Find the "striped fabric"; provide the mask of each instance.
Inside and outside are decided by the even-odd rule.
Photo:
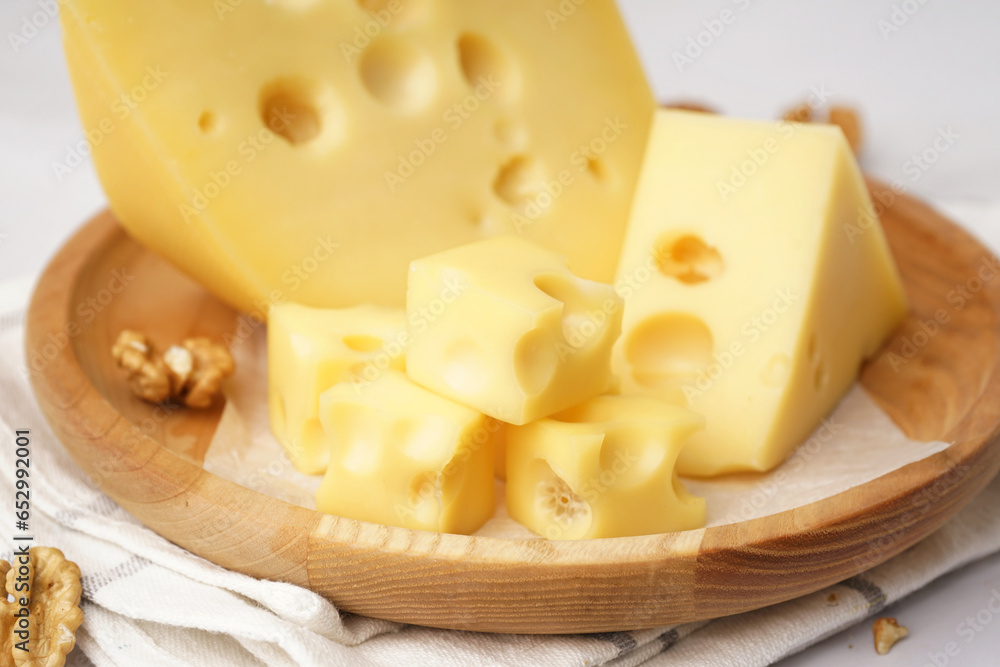
[[[0,314],[0,433],[28,427],[32,432],[33,533],[37,544],[57,546],[82,567],[84,620],[70,664],[106,666],[327,665],[455,665],[637,666],[765,665],[796,652],[871,615],[945,573],[1000,549],[1000,479],[940,531],[887,563],[820,592],[765,609],[710,622],[640,631],[568,636],[527,636],[491,635],[407,626],[337,612],[329,602],[309,591],[290,585],[256,580],[223,569],[185,551],[154,534],[89,483],[54,438],[32,398],[23,369],[23,298],[17,308]],[[0,471],[13,469],[13,447],[0,447]],[[12,476],[0,474],[0,498],[13,498]],[[3,531],[0,556],[9,560],[14,549],[7,531]],[[0,293],[10,302],[10,289],[0,284]]]

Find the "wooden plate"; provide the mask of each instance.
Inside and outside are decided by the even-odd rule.
[[[219,336],[258,324],[245,320],[125,235],[108,212],[86,224],[51,262],[36,290],[28,318],[27,349],[36,395],[58,436],[81,467],[116,501],[154,530],[179,545],[218,564],[252,576],[295,583],[326,595],[343,610],[382,618],[439,627],[493,632],[560,633],[634,629],[730,615],[790,599],[842,580],[887,559],[929,534],[974,497],[998,471],[1000,285],[985,268],[993,255],[961,229],[917,201],[871,183],[876,199],[886,204],[883,222],[907,287],[914,313],[862,375],[865,387],[911,438],[952,442],[948,449],[829,499],[769,517],[703,530],[632,538],[557,542],[469,537],[406,530],[325,515],[273,499],[203,471],[201,463],[221,410],[200,413],[149,406],[131,397],[109,355],[112,339],[126,326],[153,333],[158,344],[196,334]],[[936,313],[950,319],[930,334]]]

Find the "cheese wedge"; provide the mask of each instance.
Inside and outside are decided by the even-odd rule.
[[[766,471],[779,464],[834,406],[856,379],[862,360],[874,354],[908,310],[901,283],[860,172],[840,130],[832,126],[745,121],[680,111],[661,111],[656,114],[615,287],[626,300],[622,337],[615,350],[615,372],[622,377],[622,393],[641,392],[661,396],[705,415],[706,429],[692,437],[678,459],[681,474],[706,476],[736,471]]]
[[[363,303],[403,306],[408,263],[413,259],[500,233],[517,233],[567,256],[576,275],[609,282],[613,275],[655,102],[613,0],[562,1],[408,0],[276,0],[269,2],[178,0],[123,5],[111,0],[66,0],[60,3],[67,62],[97,171],[116,216],[135,238],[162,254],[234,306],[266,316],[269,303],[285,299],[313,306],[340,307]]]

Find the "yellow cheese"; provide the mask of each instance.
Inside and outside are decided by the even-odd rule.
[[[316,497],[317,509],[331,514],[405,528],[465,534],[476,531],[494,512],[493,441],[504,425],[475,411],[419,387],[398,371],[390,370],[360,389],[344,382],[323,393],[320,400],[321,421],[331,447],[331,461]]]
[[[764,471],[775,467],[828,413],[854,381],[863,360],[873,354],[905,314],[907,306],[899,278],[859,170],[840,130],[832,126],[743,121],[677,111],[659,111],[655,119],[615,285],[626,300],[623,334],[615,353],[615,369],[621,376],[623,393],[644,392],[665,397],[705,415],[707,428],[692,439],[679,458],[680,474],[709,475],[742,470]]]
[[[412,340],[407,352],[407,372],[414,380],[436,392],[508,423],[521,424],[546,416],[604,392],[610,385],[610,359],[612,347],[620,332],[622,302],[611,286],[575,277],[566,267],[564,258],[518,237],[500,236],[413,261],[411,266],[407,298],[408,329]]]
[[[114,212],[133,236],[177,264],[234,306],[266,315],[268,303],[284,298],[312,306],[341,307],[361,303],[402,306],[409,260],[500,233],[518,233],[568,256],[575,273],[596,280],[611,281],[655,103],[614,1],[512,0],[309,0],[237,1],[174,0],[123,5],[115,0],[64,0],[60,2],[67,62],[97,170]]]
[[[703,426],[705,420],[690,411],[644,396],[600,396],[550,418],[522,426],[508,427],[507,506],[511,517],[548,539],[603,538],[651,534],[700,528],[705,524],[705,501],[689,494],[675,473],[675,461],[686,439]]]
[[[315,309],[292,303],[273,306],[268,324],[268,373],[270,420],[273,433],[282,444],[296,468],[307,475],[325,472],[329,457],[329,447],[323,434],[318,412],[319,395],[337,383],[346,381],[357,388],[377,379],[385,369],[405,370],[403,350],[406,342],[405,315],[402,310],[365,306],[339,310]]]
[[[501,480],[506,480],[506,473],[507,467],[506,463],[507,459],[506,429],[504,429],[494,443],[494,466],[495,476]]]

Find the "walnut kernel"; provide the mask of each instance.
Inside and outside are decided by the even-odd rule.
[[[183,390],[191,375],[194,365],[194,360],[189,350],[182,346],[174,345],[167,349],[163,356],[163,359],[168,371],[171,387],[171,396],[179,395]]]
[[[183,346],[190,354],[192,361],[192,369],[179,395],[186,406],[197,408],[208,407],[220,392],[223,380],[231,375],[235,369],[232,357],[228,349],[205,338],[191,338],[184,341]]]
[[[131,330],[123,330],[119,335],[112,349],[112,355],[118,366],[128,372],[129,386],[135,395],[147,401],[157,403],[165,401],[170,398],[171,392],[170,382],[166,366],[156,353],[149,339],[142,334]]]
[[[826,115],[827,123],[839,126],[844,134],[854,154],[858,155],[862,142],[862,128],[859,114],[855,109],[845,106],[831,106]],[[823,122],[814,116],[814,109],[806,101],[784,112],[782,117],[786,121],[805,123]]]
[[[677,101],[665,104],[664,103],[663,108],[695,112],[711,114],[718,114],[718,111],[708,106],[698,102],[688,101]]]
[[[14,614],[21,609],[17,601],[24,592],[15,592],[17,570],[5,562],[0,562],[0,571],[6,571],[6,592],[15,597],[14,604],[3,600],[0,604],[0,628],[4,629],[5,640],[1,642],[3,665],[12,664],[18,667],[61,667],[65,664],[66,656],[75,647],[75,633],[84,618],[79,606],[82,591],[80,570],[76,564],[68,561],[60,550],[47,547],[34,547],[29,550],[28,580],[30,584],[30,604],[28,608],[27,631],[30,650],[26,652],[16,647],[21,638],[14,633]],[[11,632],[6,632],[9,624]]]
[[[0,665],[6,667],[13,661],[13,632],[16,619],[14,615],[15,611],[15,602],[7,602],[7,589],[0,585]],[[5,582],[12,565],[0,559],[0,582]]]
[[[808,103],[804,102],[788,110],[782,116],[785,121],[805,123],[811,122],[813,117],[813,109]]]
[[[839,126],[843,132],[852,150],[856,154],[859,152],[862,140],[862,132],[860,119],[858,113],[853,109],[848,107],[834,106],[829,109],[829,123]]]
[[[873,624],[873,628],[874,640],[876,652],[880,655],[888,654],[893,645],[901,639],[909,635],[908,628],[899,625],[896,618],[887,617],[883,617],[876,620]]]
[[[221,393],[222,381],[234,373],[234,362],[228,349],[202,337],[185,339],[181,345],[171,345],[161,357],[145,335],[130,330],[123,330],[112,348],[112,354],[119,366],[129,372],[129,384],[134,394],[149,402],[158,403],[174,399],[191,408],[205,408],[211,406],[216,396]]]

